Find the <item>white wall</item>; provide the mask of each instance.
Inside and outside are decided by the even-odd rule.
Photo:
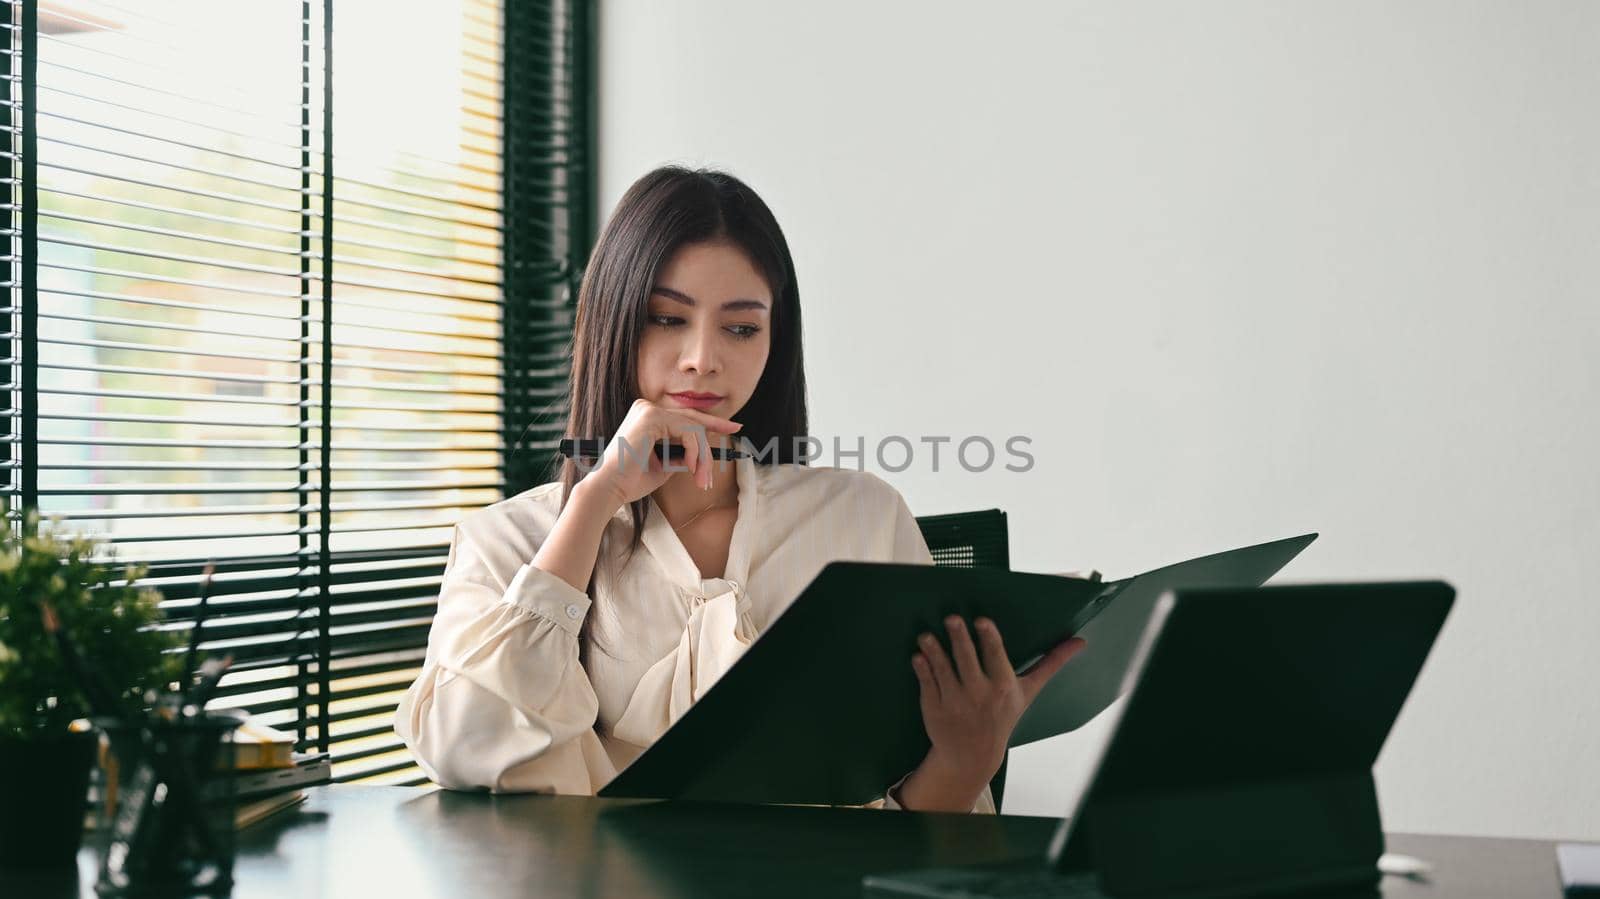
[[[971,474],[948,462],[888,475],[920,514],[1000,506],[1010,513],[1014,568],[1044,571],[1093,566],[1114,576],[1213,550],[1313,529],[1324,534],[1284,575],[1291,580],[1444,576],[1459,588],[1458,604],[1378,764],[1384,822],[1390,830],[1600,839],[1600,121],[1600,2],[925,3],[605,0],[601,13],[600,194],[606,215],[634,177],[665,161],[723,166],[749,181],[775,209],[795,253],[805,307],[814,431],[825,436],[1030,435],[1035,469]],[[1104,729],[1093,727],[1016,753],[1006,810],[1060,815]]]

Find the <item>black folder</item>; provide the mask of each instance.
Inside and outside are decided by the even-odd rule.
[[[917,683],[910,664],[918,634],[929,630],[948,645],[941,619],[950,614],[994,619],[1003,636],[1011,662],[1020,670],[1104,612],[1125,607],[1142,628],[1161,592],[1180,587],[1255,587],[1265,582],[1318,536],[1309,534],[1202,557],[1109,583],[1050,574],[851,561],[830,562],[709,691],[636,760],[599,791],[600,796],[692,799],[739,802],[850,805],[870,802],[919,764],[929,745],[920,717]],[[1127,656],[1109,633],[1104,648],[1092,643],[1064,672],[1102,655],[1096,677],[1085,680],[1087,697],[1047,689],[1020,724],[1012,745],[1074,729],[1117,697],[1116,688],[1101,689],[1100,668],[1116,668],[1119,683]]]

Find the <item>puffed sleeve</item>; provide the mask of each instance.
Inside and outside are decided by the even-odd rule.
[[[616,773],[594,729],[599,703],[577,653],[580,628],[590,604],[589,596],[557,576],[524,562],[505,583],[504,573],[512,563],[488,558],[521,535],[474,534],[472,529],[460,525],[455,529],[422,671],[399,703],[394,727],[426,774],[443,788],[500,792],[548,792],[591,795]]]
[[[894,487],[873,476],[890,494],[889,506],[893,509],[889,526],[892,537],[892,555],[888,561],[932,565],[934,561],[921,530],[905,499]],[[905,779],[910,776],[909,771],[906,776],[886,790],[884,798],[867,806],[900,811],[903,807],[898,801],[898,792]],[[985,786],[973,809],[974,813],[996,813],[990,786]]]

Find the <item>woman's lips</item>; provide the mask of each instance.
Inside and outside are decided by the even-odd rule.
[[[723,400],[722,396],[708,395],[697,396],[693,394],[673,393],[667,395],[681,404],[692,408],[703,409],[714,407]]]

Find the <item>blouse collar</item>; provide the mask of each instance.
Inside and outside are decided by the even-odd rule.
[[[730,588],[741,594],[747,584],[752,540],[760,519],[763,492],[760,488],[765,466],[760,465],[748,454],[735,460],[738,480],[737,512],[724,573],[721,578],[702,578],[696,564],[652,496],[648,497],[649,508],[642,536],[643,543],[676,584],[693,595],[704,596],[719,594]]]

